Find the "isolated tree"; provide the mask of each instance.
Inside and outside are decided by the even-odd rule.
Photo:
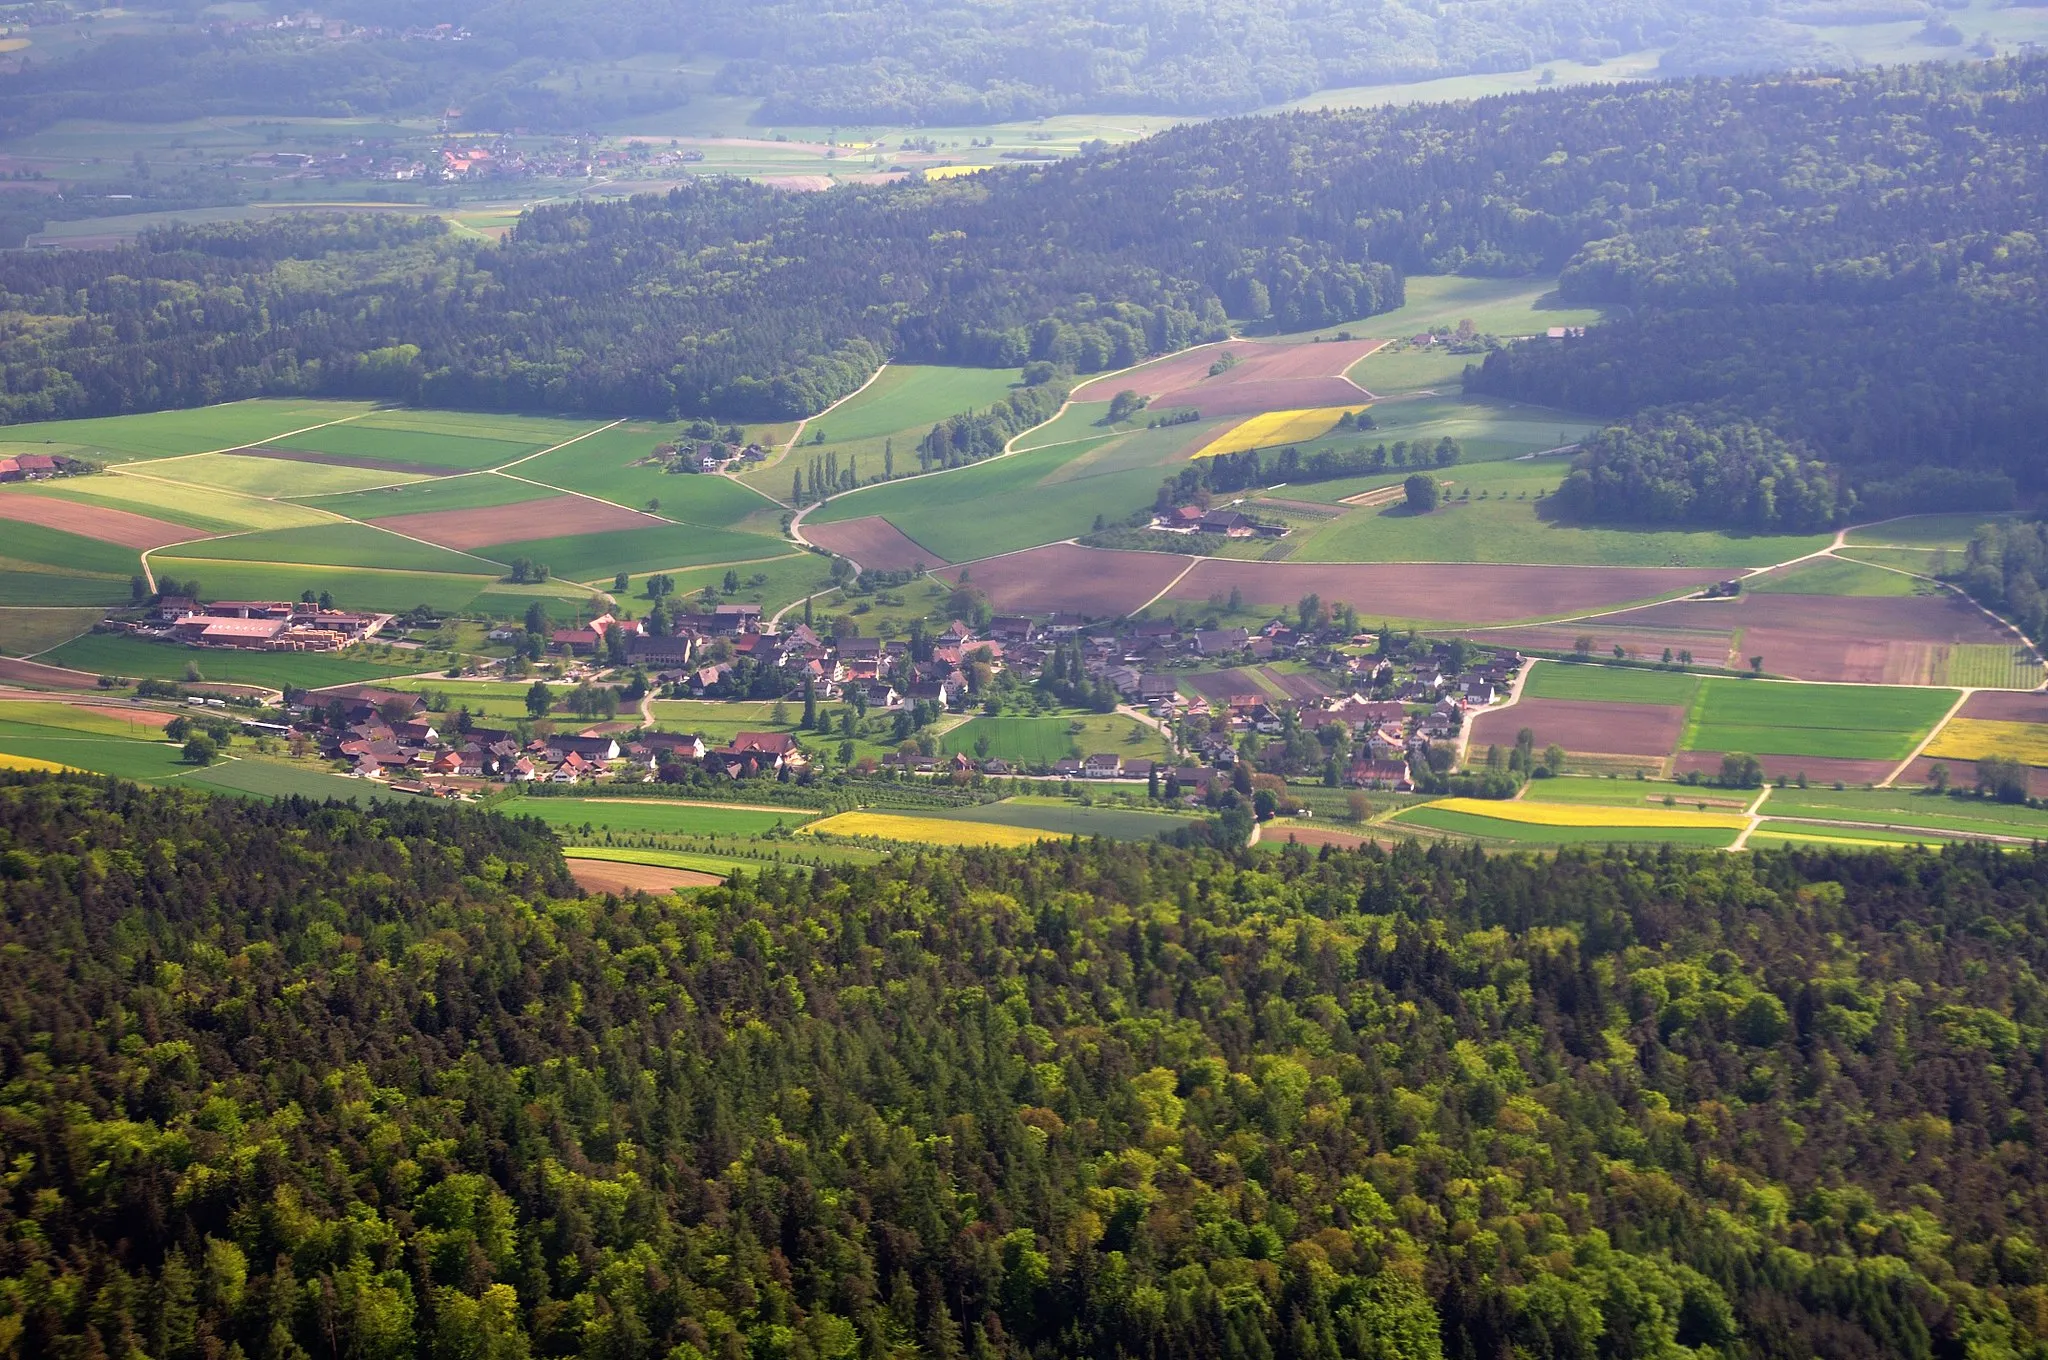
[[[528,605],[524,617],[525,632],[536,634],[546,634],[549,630],[549,619],[544,605],[536,599]]]
[[[1749,658],[1749,663],[1753,674],[1762,675],[1764,659],[1762,655],[1754,655]]]
[[[624,593],[629,587],[629,574],[623,570],[615,574],[613,588],[615,593]]]
[[[537,720],[545,716],[553,706],[553,693],[544,681],[536,680],[525,695],[525,706],[530,717]]]
[[[212,737],[204,733],[196,733],[188,738],[184,744],[182,752],[183,758],[186,762],[198,766],[209,766],[218,756],[218,745]]]
[[[1950,771],[1945,763],[1937,762],[1928,770],[1928,789],[1937,794],[1947,794],[1950,782]]]
[[[1416,473],[1406,478],[1403,484],[1406,506],[1412,513],[1421,514],[1430,513],[1437,507],[1440,493],[1439,485],[1434,478],[1426,474]]]

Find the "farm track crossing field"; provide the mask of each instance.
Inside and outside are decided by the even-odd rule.
[[[485,472],[421,480],[336,495],[306,498],[305,505],[363,521],[428,513],[489,508],[552,499],[557,493],[513,476]]]
[[[1850,760],[1901,760],[1959,697],[1953,691],[1916,688],[1788,684],[1732,679],[1706,679],[1687,718],[1682,747],[1691,752],[1746,752],[1761,755],[1826,757]]]
[[[867,570],[904,571],[920,566],[933,567],[947,565],[946,559],[910,539],[886,520],[877,516],[804,527],[806,538],[833,553],[850,558]]]
[[[2048,838],[2048,811],[2017,805],[2002,804],[1987,798],[1933,795],[1913,786],[1875,790],[1814,788],[1803,790],[1792,788],[1774,790],[1762,809],[1767,816],[1816,821],[1834,821],[1898,827],[1921,827],[1953,833]]]
[[[130,549],[150,549],[200,536],[191,528],[130,512],[49,496],[12,492],[0,493],[0,519],[57,530]]]
[[[968,583],[985,594],[997,612],[1035,612],[1066,611],[1097,619],[1118,617],[1136,610],[1172,583],[1189,564],[1189,559],[1157,553],[1112,552],[1066,544],[1055,544],[972,564],[971,568],[950,567],[936,574],[958,585],[965,573]]]
[[[496,412],[394,407],[376,410],[354,423],[364,429],[402,433],[422,433],[486,439],[529,446],[534,449],[551,447],[601,427],[606,422],[598,417],[534,416]]]
[[[1909,576],[1840,557],[1825,557],[1805,561],[1791,567],[1762,574],[1744,582],[1745,591],[1770,594],[1801,594],[1867,597],[1903,597],[1934,593],[1938,588]]]
[[[332,799],[357,802],[402,796],[381,787],[321,769],[258,758],[236,758],[201,769],[188,767],[189,773],[178,775],[178,782],[207,788],[219,792],[264,798],[302,797],[319,800]]]
[[[606,581],[619,571],[636,574],[680,567],[773,558],[785,552],[786,544],[777,538],[688,525],[663,524],[651,527],[504,542],[491,548],[493,558],[504,562],[521,557],[549,566],[557,577],[582,581]]]
[[[1624,704],[1689,705],[1697,694],[1702,677],[1686,673],[1544,661],[1533,663],[1522,690],[1524,699],[1582,700]]]
[[[1848,545],[1962,549],[1966,547],[1977,528],[1989,522],[2012,518],[2007,514],[1984,512],[1961,512],[1914,516],[1886,521],[1849,530],[1845,540]]]
[[[536,529],[548,529],[553,537],[612,533],[665,527],[665,522],[654,516],[579,496],[559,495],[538,500],[473,509],[452,509],[386,517],[367,521],[379,527],[461,551],[487,549],[495,544],[531,538]]]
[[[491,573],[493,566],[489,561],[362,524],[332,522],[321,526],[208,540],[184,550],[156,553],[156,559],[175,572],[171,564],[189,556],[215,562],[242,562],[376,568],[380,570],[432,572],[474,576]]]
[[[145,414],[30,423],[8,427],[5,433],[9,441],[49,441],[92,450],[109,459],[148,459],[219,450],[263,442],[321,423],[364,416],[374,409],[372,403],[357,401],[252,400],[193,409],[169,410]]]
[[[0,654],[22,656],[40,652],[86,632],[106,614],[102,608],[28,607],[0,610]]]
[[[1441,346],[1426,349],[1380,350],[1353,365],[1346,375],[1377,398],[1427,391],[1455,391],[1460,388],[1464,369],[1484,356],[1454,354]]]

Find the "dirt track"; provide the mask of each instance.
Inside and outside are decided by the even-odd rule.
[[[916,543],[888,521],[878,516],[815,525],[804,525],[805,536],[818,545],[856,562],[864,569],[887,571],[906,571],[918,566],[935,567],[949,565],[948,560]]]

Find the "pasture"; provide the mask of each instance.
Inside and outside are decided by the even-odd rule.
[[[305,499],[308,506],[360,521],[423,513],[498,507],[543,499],[554,494],[547,488],[513,476],[485,472],[427,479],[407,478],[395,485]]]
[[[1495,279],[1448,275],[1417,275],[1406,277],[1404,306],[1350,323],[1347,328],[1356,333],[1394,337],[1455,330],[1462,321],[1470,320],[1478,333],[1504,336],[1540,335],[1553,326],[1589,326],[1605,318],[1606,308],[1575,306],[1558,297],[1556,279]]]
[[[392,571],[412,571],[476,576],[496,572],[501,564],[362,524],[334,521],[315,527],[259,533],[210,540],[154,554],[167,570],[180,571],[173,563],[188,556],[215,562],[242,562],[290,565],[361,567]]]
[[[1425,392],[1454,392],[1461,389],[1464,369],[1484,358],[1480,355],[1455,354],[1442,347],[1418,348],[1399,348],[1387,347],[1367,356],[1352,367],[1346,375],[1377,398],[1404,396]]]
[[[1931,549],[1947,548],[1959,550],[1966,547],[1977,528],[1990,521],[2012,518],[2009,514],[1986,512],[1958,512],[1902,517],[1853,528],[1846,533],[1845,543],[1852,546],[1901,547]]]
[[[1695,752],[1732,752],[1854,760],[1901,760],[1942,717],[1958,697],[1954,691],[1912,687],[1803,684],[1712,678],[1704,680],[1686,720],[1680,749]]]
[[[49,442],[74,446],[103,461],[150,459],[222,450],[270,441],[320,424],[363,417],[375,408],[371,402],[255,399],[207,407],[142,414],[27,423],[8,427],[6,434],[11,442]]]
[[[313,688],[373,680],[417,668],[417,660],[379,661],[357,653],[271,653],[194,649],[115,634],[85,634],[40,657],[47,663],[93,674],[184,681],[193,669],[206,681],[264,686],[270,688]]]
[[[987,407],[1002,399],[1022,379],[1019,370],[900,364],[889,364],[863,391],[807,425],[801,452],[815,442],[827,447],[877,439],[904,431],[915,431],[919,437],[949,416]],[[907,456],[915,466],[914,440],[910,449],[898,443],[898,457]]]
[[[820,815],[812,809],[767,810],[760,808],[689,802],[654,797],[609,799],[597,798],[522,797],[497,806],[496,810],[508,816],[533,816],[559,829],[582,829],[580,834],[614,833],[640,835],[759,836],[779,828],[792,830]]]
[[[771,558],[781,555],[787,545],[763,536],[684,525],[661,525],[618,532],[578,534],[498,544],[489,549],[493,558],[506,561],[521,557],[548,565],[556,576],[571,580],[608,583],[618,571],[637,574],[683,567]]]
[[[939,746],[943,755],[964,754],[979,756],[979,743],[988,741],[986,756],[1028,766],[1046,766],[1061,760],[1097,752],[1110,752],[1133,758],[1168,759],[1171,753],[1155,731],[1123,715],[1074,714],[1036,717],[976,717],[946,733]]]
[[[155,476],[152,463],[112,469],[103,475],[49,483],[36,488],[35,492],[95,506],[103,506],[181,524],[203,533],[231,533],[308,526],[331,522],[327,515],[286,501],[266,500],[219,488],[203,487]]]
[[[547,446],[530,441],[483,437],[429,430],[369,426],[366,422],[330,425],[269,442],[265,447],[285,453],[300,451],[354,460],[361,466],[377,469],[473,471],[501,466]]]
[[[1522,691],[1524,699],[1574,700],[1643,705],[1690,705],[1698,692],[1702,677],[1685,673],[1603,665],[1540,661],[1532,663]]]
[[[1820,557],[1755,576],[1742,583],[1746,591],[1769,594],[1805,594],[1862,597],[1902,597],[1936,593],[1939,588],[1898,572],[1839,557]]]
[[[0,655],[29,656],[46,650],[87,631],[105,615],[105,609],[90,607],[24,607],[0,609]]]
[[[9,520],[0,534],[0,559],[16,570],[45,567],[55,571],[123,578],[140,570],[140,557],[135,549],[40,524]]]
[[[795,552],[779,557],[729,567],[717,565],[664,572],[675,581],[677,596],[687,602],[707,587],[721,591],[726,570],[736,571],[741,579],[741,590],[730,596],[720,594],[720,602],[760,604],[766,617],[808,595],[818,595],[831,590],[830,559],[813,553]],[[647,575],[633,577],[621,602],[639,614],[652,604],[646,595]],[[827,608],[828,602],[820,599],[814,609]]]
[[[1967,795],[1942,795],[1911,787],[1835,790],[1816,786],[1805,789],[1790,788],[1774,789],[1760,810],[1768,818],[1790,818],[1810,822],[1834,822],[1867,827],[1926,829],[1962,835],[2009,836],[2048,839],[2048,811]],[[1957,771],[1966,783],[1968,771]]]
[[[148,476],[264,499],[307,498],[348,492],[376,486],[423,481],[423,473],[331,463],[317,463],[247,451],[230,453],[206,453],[154,461],[145,466]]]

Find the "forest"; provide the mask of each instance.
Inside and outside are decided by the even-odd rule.
[[[1108,7],[1079,0],[913,0],[849,9],[810,0],[545,0],[443,0],[428,8],[405,0],[345,0],[321,12],[374,27],[346,42],[260,28],[222,29],[210,9],[170,33],[112,35],[63,60],[32,60],[0,97],[0,126],[19,133],[71,116],[174,122],[224,113],[336,116],[438,112],[455,103],[470,127],[581,132],[602,121],[689,102],[687,82],[653,73],[606,91],[552,80],[568,64],[659,53],[711,63],[715,93],[762,98],[762,121],[820,125],[989,123],[1079,111],[1209,115],[1238,113],[1331,87],[1503,71],[1660,48],[1669,74],[1723,73],[1829,63],[1826,44],[1773,19],[1778,13],[1813,19],[1819,6],[1794,0],[1502,0],[1458,5],[1450,15],[1417,0],[1370,6],[1219,0],[1197,7],[1153,3]],[[445,23],[470,30],[463,42],[407,40],[406,30]]]
[[[0,1152],[0,1347],[12,1354],[97,1356],[1142,1357],[1973,1357],[2039,1356],[2048,1342],[2048,1164],[2044,1158],[2048,857],[1958,844],[1937,853],[1569,851],[1547,859],[1451,847],[1270,852],[1088,843],[899,857],[875,867],[769,873],[687,898],[576,897],[545,828],[453,806],[247,803],[88,778],[0,774]]]
[[[1469,374],[1468,389],[1623,417],[1669,407],[1705,424],[1752,421],[1801,446],[1844,484],[1906,487],[1930,465],[1972,474],[1943,486],[1959,508],[1992,508],[2005,474],[2030,490],[2042,476],[2032,433],[2045,425],[2039,221],[2048,60],[1878,70],[1835,78],[1696,79],[1659,86],[1563,90],[1463,103],[1214,121],[1061,163],[936,182],[791,194],[733,180],[704,180],[662,196],[538,207],[501,244],[459,238],[434,221],[299,219],[163,230],[126,249],[0,258],[0,414],[20,420],[186,405],[259,394],[323,393],[473,407],[766,419],[810,414],[858,387],[884,359],[1103,371],[1226,333],[1340,326],[1400,305],[1413,272],[1517,276],[1559,270],[1562,299],[1621,309],[1582,338],[1511,346]],[[951,462],[999,441],[1000,425],[978,417],[920,456]]]

